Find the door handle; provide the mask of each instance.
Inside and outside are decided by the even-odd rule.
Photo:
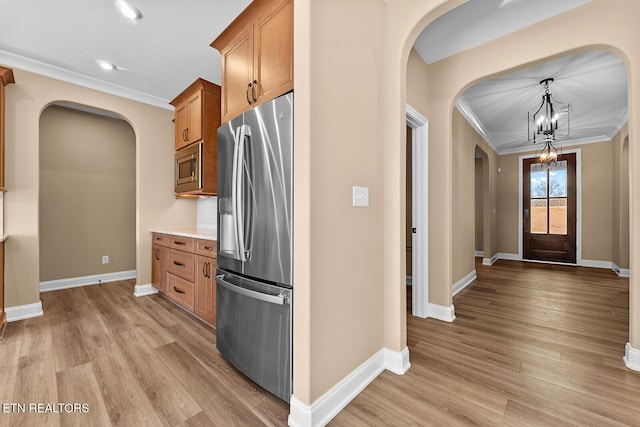
[[[417,233],[417,231],[415,227],[412,228],[412,233],[415,234]]]
[[[249,89],[252,89],[252,84],[251,81],[248,85],[246,92],[246,98],[249,106],[250,105],[252,104],[251,98],[250,100],[249,96]]]
[[[215,278],[216,282],[221,286],[233,292],[255,299],[266,302],[282,305],[288,304],[289,298],[287,295],[275,295],[267,294],[241,287],[224,280],[224,275],[222,274],[220,275],[216,275]]]
[[[254,80],[253,83],[252,92],[251,90],[252,96],[252,98],[254,103],[257,102],[257,98],[255,90],[258,86],[258,84],[257,80]]]

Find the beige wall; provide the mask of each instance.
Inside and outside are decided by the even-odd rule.
[[[612,235],[613,243],[612,262],[622,269],[629,269],[629,151],[628,128],[626,125],[612,140],[613,162],[613,212]]]
[[[382,232],[383,207],[391,201],[385,199],[380,168],[384,160],[380,155],[381,136],[374,124],[383,121],[380,111],[381,100],[379,88],[383,81],[379,71],[382,65],[382,29],[384,18],[384,2],[380,0],[329,1],[295,3],[295,72],[296,78],[294,176],[294,244],[295,250],[294,287],[294,395],[303,402],[311,403],[381,348],[384,343],[384,289],[382,285],[384,238]],[[355,209],[352,205],[352,185],[369,188],[369,207]],[[397,240],[404,239],[404,226],[399,220]],[[404,128],[399,131],[404,152]],[[396,258],[404,259],[405,246]],[[404,277],[396,284],[399,290],[404,282]],[[359,73],[344,72],[358,69]],[[404,185],[400,197],[404,197]]]
[[[486,251],[485,257],[489,258],[496,253],[492,249],[498,245],[494,244],[496,233],[496,223],[491,221],[496,204],[499,198],[492,188],[496,180],[496,174],[491,166],[499,158],[485,140],[478,134],[457,109],[454,109],[452,129],[453,153],[453,257],[452,285],[475,270],[475,250]],[[480,197],[480,215],[476,216],[476,186],[488,197]],[[480,167],[480,182],[476,185],[476,164],[477,160],[488,164],[487,168]],[[480,228],[481,244],[479,249],[475,248],[477,235],[476,227]],[[484,159],[475,159],[476,146],[482,152]],[[484,217],[489,219],[485,224]],[[488,238],[485,241],[485,232]]]
[[[483,160],[481,156],[480,158],[475,158],[475,189],[474,187],[475,195],[475,251],[483,251],[484,244],[483,221],[483,167]]]
[[[45,281],[132,270],[136,269],[135,244],[135,213],[136,190],[135,160],[136,144],[135,135],[130,125],[125,121],[51,105],[42,113],[40,121],[40,185],[39,189],[40,281]],[[110,257],[108,264],[102,264],[101,259],[102,254]]]
[[[326,1],[298,0],[295,9],[296,140],[295,165],[295,238],[294,396],[303,403],[311,404],[383,346],[398,352],[406,346],[406,313],[403,282],[405,273],[404,198],[405,190],[405,106],[414,91],[408,87],[411,46],[421,31],[438,16],[462,4],[464,0],[384,0]],[[480,80],[590,47],[611,47],[628,64],[630,140],[636,139],[638,128],[634,107],[640,104],[640,85],[633,85],[640,70],[640,28],[636,22],[640,7],[636,0],[594,0],[586,5],[428,66],[427,101],[413,106],[429,120],[429,302],[447,307],[452,304],[451,287],[453,280],[453,112],[455,100],[466,88]],[[633,197],[635,185],[640,185],[640,152],[630,143],[630,271],[640,269],[640,257],[634,256],[640,242],[640,201]],[[631,275],[630,342],[640,349],[640,280]],[[370,188],[371,208],[360,210],[350,208],[350,187],[357,182]],[[493,181],[491,194],[495,201],[499,183]],[[497,237],[495,231],[485,234],[485,240]],[[496,170],[497,160],[488,169]],[[489,223],[497,222],[496,214]]]
[[[597,143],[567,147],[566,150],[580,150],[581,163],[582,199],[582,259],[612,262],[613,250],[613,236],[612,229],[613,225],[614,199],[612,190],[614,183],[614,165],[613,158],[614,144],[610,142]],[[499,156],[499,165],[502,171],[499,175],[499,206],[500,218],[498,232],[500,245],[498,252],[512,254],[519,254],[518,239],[520,231],[518,227],[519,209],[519,169],[521,156],[531,156],[536,153],[519,153]]]
[[[38,224],[40,119],[42,111],[53,102],[66,101],[114,112],[122,116],[132,127],[136,136],[136,257],[137,284],[150,284],[151,262],[150,258],[151,240],[148,231],[151,227],[194,226],[196,219],[195,202],[191,200],[175,200],[173,193],[173,112],[17,69],[14,69],[16,83],[7,87],[6,98],[6,183],[8,191],[5,196],[5,233],[9,235],[6,245],[6,267],[5,271],[6,303],[8,307],[36,303],[39,299],[39,228]]]

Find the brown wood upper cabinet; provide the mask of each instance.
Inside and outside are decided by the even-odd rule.
[[[5,86],[14,82],[14,78],[12,69],[7,68],[0,66],[0,191],[5,191]]]
[[[173,100],[169,103],[175,107],[175,151],[187,146],[203,139],[213,139],[215,141],[219,124],[220,93],[220,87],[203,79],[198,79]]]
[[[198,79],[173,100],[169,103],[175,107],[175,148],[176,152],[175,179],[175,189],[176,197],[195,197],[205,195],[217,195],[217,130],[220,125],[220,86],[202,79]],[[182,178],[183,173],[187,174],[187,185],[183,185]],[[179,162],[184,159],[188,161]],[[186,164],[187,168],[182,170]]]
[[[293,89],[293,0],[254,0],[211,45],[222,54],[222,85],[221,118],[222,124],[251,108],[270,100]]]

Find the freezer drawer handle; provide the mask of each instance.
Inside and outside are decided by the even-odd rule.
[[[224,280],[224,275],[223,274],[217,275],[215,277],[217,283],[233,292],[239,293],[248,297],[267,302],[282,305],[288,304],[288,297],[284,296],[278,296],[274,295],[266,294],[241,287],[228,282]]]

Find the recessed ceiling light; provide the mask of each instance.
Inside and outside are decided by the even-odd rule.
[[[107,61],[102,60],[98,60],[96,61],[99,65],[99,66],[105,70],[111,71],[116,70],[119,68],[114,64]]]
[[[119,0],[115,4],[119,11],[126,17],[132,20],[136,20],[141,19],[142,15],[140,11],[136,8],[125,1]]]

